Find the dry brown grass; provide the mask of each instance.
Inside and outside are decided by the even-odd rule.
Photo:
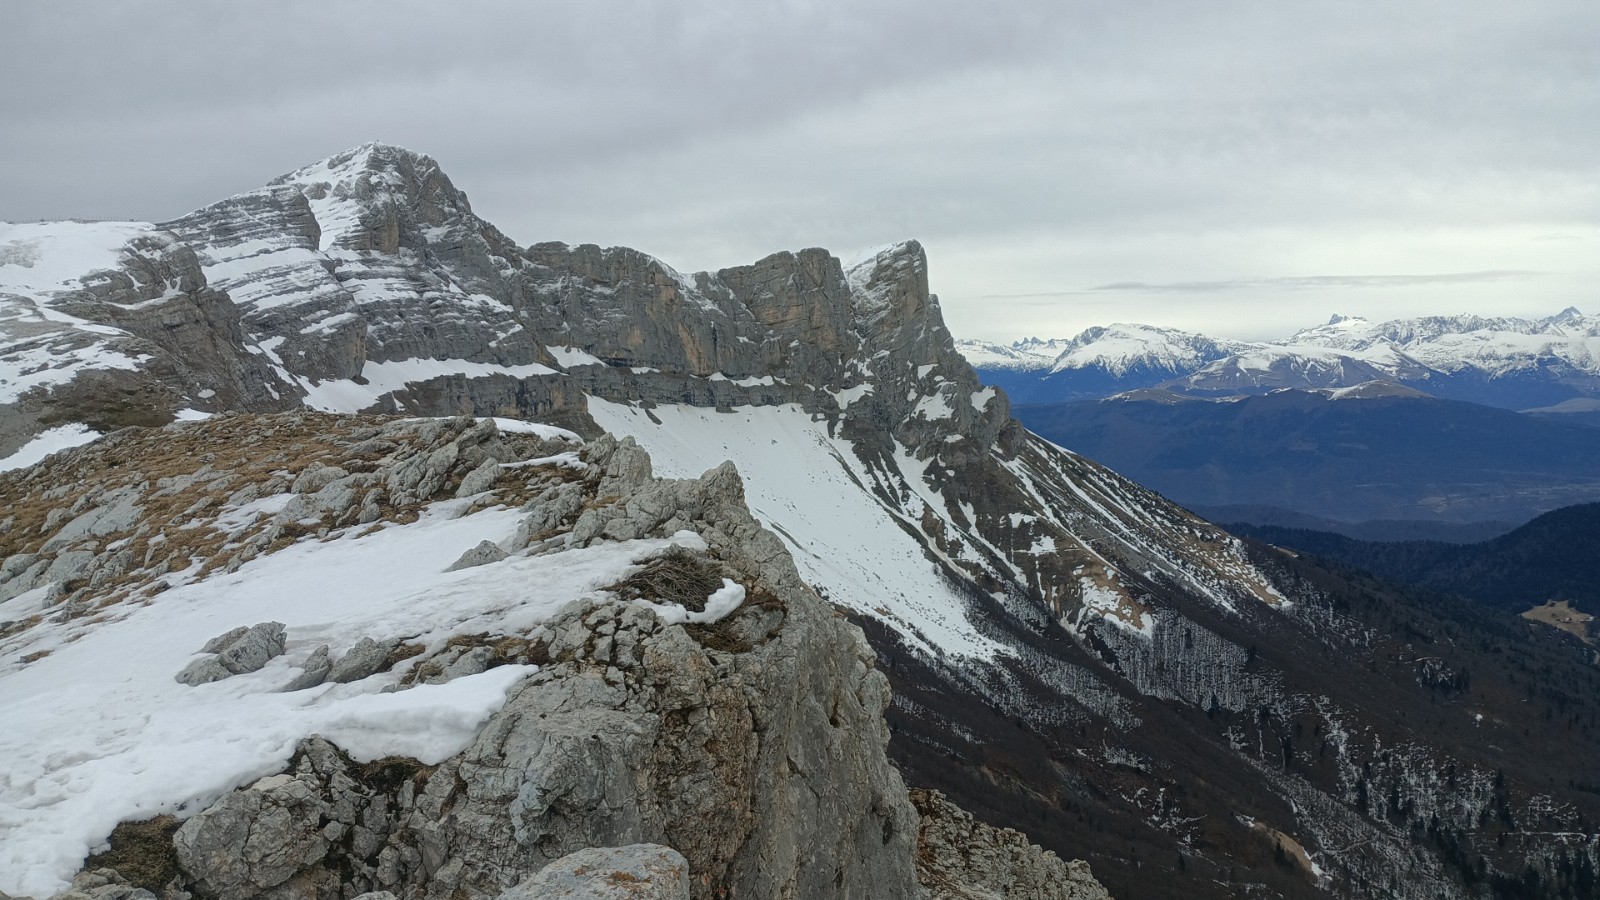
[[[286,483],[315,462],[330,465],[375,464],[375,460],[352,455],[339,436],[384,423],[383,417],[298,414],[272,417],[225,416],[175,429],[126,430],[74,453],[31,469],[0,476],[0,509],[9,509],[10,527],[0,533],[0,557],[39,552],[59,527],[94,505],[88,498],[95,492],[141,486],[141,519],[131,530],[92,538],[92,546],[99,551],[118,541],[134,562],[129,571],[96,587],[98,597],[118,601],[167,572],[182,570],[203,559],[203,575],[223,566],[233,555],[228,549],[266,526],[263,520],[241,535],[229,535],[208,525],[225,496],[250,484]],[[193,484],[180,488],[162,480],[196,477]],[[69,582],[69,591],[87,586]]]
[[[1594,643],[1595,617],[1576,609],[1567,600],[1552,600],[1519,614],[1523,618],[1550,626],[1566,632],[1588,643]]]
[[[423,661],[406,673],[401,682],[404,686],[426,682],[430,678],[443,674],[445,664],[439,657],[449,650],[470,650],[485,646],[490,650],[487,668],[494,668],[505,665],[544,665],[550,662],[547,642],[541,639],[533,639],[520,635],[479,633],[452,635],[437,656]],[[416,648],[411,657],[423,651],[421,645],[402,645]]]
[[[113,868],[133,886],[161,895],[165,887],[178,873],[177,857],[172,838],[182,823],[168,814],[149,819],[119,823],[109,837],[109,850],[90,856],[85,862],[85,869]]]
[[[676,603],[691,611],[703,611],[708,597],[723,586],[724,571],[721,565],[702,555],[679,547],[674,547],[649,560],[640,571],[604,589],[624,600],[644,600],[663,603]]]
[[[783,617],[776,618],[776,624],[752,641],[747,630],[741,626],[741,619],[768,610],[786,613],[788,607],[777,595],[762,584],[758,583],[753,587],[746,585],[746,598],[739,608],[723,619],[709,624],[693,624],[685,626],[687,633],[703,646],[709,649],[733,653],[744,653],[775,635],[782,625]]]

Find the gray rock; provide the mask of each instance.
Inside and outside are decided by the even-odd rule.
[[[52,896],[49,900],[156,900],[156,895],[145,889],[131,886],[119,873],[110,868],[81,872],[75,877],[69,890]]]
[[[940,792],[915,790],[910,793],[920,815],[917,862],[919,882],[928,889],[927,900],[1003,900],[1014,897],[1035,900],[1112,900],[1082,860],[1063,861],[1055,854],[1030,843],[1019,831],[987,825],[948,801]]]
[[[258,781],[246,789],[233,792],[201,814],[185,822],[173,838],[179,866],[194,878],[194,887],[211,896],[235,898],[258,896],[259,892],[279,886],[326,856],[332,844],[320,820],[330,811],[316,788],[315,779],[276,774]]]
[[[284,653],[286,642],[286,630],[283,623],[270,622],[253,625],[241,636],[218,653],[217,661],[232,674],[241,674],[260,670],[270,660]]]
[[[239,626],[213,638],[202,647],[200,653],[219,653],[231,645],[246,634],[249,630],[249,626]]]
[[[175,676],[175,680],[180,683],[192,686],[215,682],[230,677],[234,674],[222,665],[215,656],[207,656],[195,660],[190,663]]]
[[[323,644],[314,649],[303,666],[301,672],[281,688],[279,692],[290,692],[307,689],[320,685],[326,681],[332,666],[328,644]]]
[[[248,627],[236,628],[207,642],[201,652],[218,654],[194,660],[175,676],[178,682],[193,686],[218,681],[233,675],[261,670],[269,660],[284,653],[286,638],[285,626],[281,623],[270,622]]]
[[[99,556],[95,551],[85,550],[70,550],[60,552],[43,573],[34,580],[36,584],[51,581],[67,582],[89,577],[99,561]]]
[[[542,540],[560,532],[571,528],[583,511],[585,495],[582,484],[570,482],[561,482],[547,488],[529,505],[528,514],[519,527],[509,549],[521,550],[534,540]]]
[[[498,562],[507,558],[508,554],[492,541],[484,540],[473,548],[467,551],[452,564],[445,571],[454,571]]]
[[[50,552],[88,538],[104,536],[127,530],[137,522],[143,510],[138,502],[142,493],[135,487],[126,487],[108,493],[99,499],[99,505],[79,515],[61,527],[42,547],[43,551]]]
[[[487,670],[491,660],[491,652],[489,647],[474,647],[444,666],[439,675],[429,679],[429,683],[444,683],[457,678],[478,674]]]
[[[674,849],[655,844],[642,843],[613,848],[590,848],[578,851],[551,863],[538,873],[500,896],[499,900],[690,900],[690,875],[687,860]]]
[[[466,475],[457,490],[456,497],[461,498],[477,494],[490,489],[499,476],[501,467],[497,460],[487,459]]]
[[[384,669],[386,665],[388,657],[398,645],[398,640],[378,642],[364,636],[329,669],[326,680],[337,683],[350,683],[370,676]]]
[[[329,485],[350,475],[345,469],[314,462],[300,473],[291,484],[290,490],[297,494],[314,494]]]

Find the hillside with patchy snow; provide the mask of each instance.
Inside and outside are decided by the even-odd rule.
[[[23,773],[0,784],[0,846],[30,874],[0,888],[50,892],[129,815],[173,814],[157,843],[200,897],[344,897],[383,887],[403,897],[494,897],[507,880],[570,850],[650,840],[684,854],[697,896],[909,896],[918,821],[883,751],[907,779],[1070,858],[1083,857],[1112,892],[1230,897],[1241,880],[1283,897],[1473,897],[1482,881],[1597,862],[1593,844],[1565,838],[1600,820],[1595,798],[1572,788],[1596,747],[1591,711],[1600,689],[1519,703],[1530,666],[1587,685],[1587,657],[1239,539],[1012,420],[1007,394],[981,382],[946,330],[920,245],[893,243],[848,265],[821,248],[777,253],[749,265],[687,275],[629,248],[515,243],[479,217],[431,158],[367,144],[165,224],[96,230],[93,253],[4,232],[5,378],[19,390],[0,410],[11,518],[0,518],[0,594],[6,606],[0,691],[26,726],[12,747]],[[1060,350],[1110,378],[1170,378],[1244,351],[1202,338],[1127,326]],[[992,894],[1035,887],[1069,898],[1063,871],[974,825],[958,826],[992,848],[960,862]],[[51,683],[87,685],[89,653],[118,660],[102,675],[138,694],[102,728],[85,724],[92,696],[39,703]],[[150,748],[216,760],[186,780]],[[238,852],[270,821],[271,860]],[[1533,769],[1531,742],[1561,750]],[[214,701],[218,730],[193,726]]]

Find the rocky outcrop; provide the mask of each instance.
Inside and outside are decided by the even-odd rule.
[[[619,848],[593,848],[582,850],[554,862],[534,876],[501,896],[498,900],[690,900],[690,878],[686,860],[674,850],[659,845],[637,844]]]
[[[413,768],[404,779],[377,779],[321,740],[308,741],[289,772],[260,781],[183,824],[176,841],[184,875],[201,895],[235,898],[336,897],[341,890],[390,890],[403,897],[493,897],[563,856],[588,848],[647,842],[671,847],[687,859],[694,897],[914,897],[912,858],[918,822],[898,775],[885,757],[887,685],[859,631],[836,617],[800,580],[783,548],[745,510],[738,474],[726,467],[695,481],[655,481],[647,458],[632,442],[605,439],[584,448],[583,457],[597,474],[588,496],[612,498],[568,522],[568,546],[694,531],[708,544],[708,560],[755,597],[713,626],[666,626],[646,607],[617,602],[582,601],[544,625],[546,665],[517,689],[465,753],[433,769]]]
[[[102,868],[84,871],[73,879],[72,887],[68,890],[53,896],[49,900],[157,900],[157,895],[145,889],[131,885],[114,869]],[[0,900],[4,900],[6,895],[0,893]]]
[[[48,479],[72,475],[108,451],[137,471],[130,489],[78,479],[58,498],[79,513],[55,517],[49,527],[13,520],[5,536],[40,544],[66,532],[44,563],[78,551],[90,572],[138,542],[137,560],[207,523],[224,522],[238,546],[290,523],[270,510],[318,497],[344,498],[293,509],[332,522],[349,520],[380,486],[382,516],[396,518],[425,496],[464,505],[488,499],[476,491],[452,500],[474,472],[493,470],[523,485],[494,481],[493,498],[523,505],[515,555],[558,553],[622,541],[671,538],[679,542],[628,582],[570,604],[530,633],[480,636],[432,650],[365,638],[338,655],[319,645],[284,691],[356,679],[422,653],[396,690],[444,682],[511,662],[540,666],[515,688],[465,751],[434,766],[395,757],[360,763],[320,736],[304,740],[286,769],[224,796],[147,847],[175,880],[130,887],[112,870],[84,873],[74,889],[92,898],[130,900],[156,888],[227,900],[339,900],[367,892],[408,900],[490,900],[508,891],[659,890],[621,896],[911,898],[922,897],[917,867],[919,816],[886,753],[888,684],[860,630],[839,617],[802,581],[782,543],[749,514],[739,473],[729,464],[690,480],[656,479],[648,455],[630,439],[601,438],[572,452],[570,440],[502,433],[491,421],[344,420],[295,414],[218,419],[78,450],[0,488],[53,491]],[[284,626],[270,622],[234,628],[205,643],[199,662],[225,675],[257,670],[284,651]],[[260,471],[234,466],[221,478],[217,450],[270,436],[300,448],[295,470],[267,456]],[[143,568],[129,567],[126,585],[79,586],[54,615],[114,608],[121,591],[140,590]],[[670,625],[654,610],[706,598],[715,585],[734,602]],[[941,869],[941,883],[1003,878],[1004,859],[985,869]],[[612,848],[607,878],[582,887],[593,848]],[[152,478],[163,451],[203,467]],[[567,449],[570,464],[535,472],[518,464]],[[152,515],[175,518],[171,539],[139,531]],[[141,511],[132,518],[89,514],[132,503]],[[233,511],[252,504],[264,511],[250,527]],[[90,534],[78,521],[116,525]],[[686,594],[669,588],[687,577]]]
[[[70,618],[89,613],[90,605],[156,588],[203,559],[200,574],[231,569],[306,534],[415,516],[422,503],[454,497],[470,478],[480,487],[493,487],[491,463],[549,456],[578,447],[577,437],[546,429],[552,437],[502,432],[493,422],[470,419],[403,420],[292,413],[273,416],[229,416],[153,430],[126,430],[21,474],[0,478],[0,500],[7,511],[0,519],[0,602],[43,587],[51,592],[44,609]],[[526,479],[498,479],[508,497],[526,488]],[[221,662],[203,667],[220,678]]]
[[[207,643],[200,652],[214,656],[201,656],[175,676],[180,683],[195,686],[221,680],[231,676],[260,670],[270,660],[283,654],[285,649],[285,627],[282,623],[270,622],[247,628],[241,627],[218,637]]]
[[[1063,861],[1055,854],[1030,843],[1025,835],[1010,828],[997,828],[979,821],[935,791],[913,790],[910,796],[920,815],[917,858],[918,879],[928,890],[928,900],[1003,900],[1010,897],[1032,900],[1110,900],[1109,895],[1081,860]]]

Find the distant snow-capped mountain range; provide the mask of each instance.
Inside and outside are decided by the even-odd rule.
[[[1328,322],[1277,341],[1245,342],[1141,324],[1118,324],[1091,328],[1070,339],[1029,338],[1006,345],[962,339],[956,346],[990,383],[1000,385],[1019,403],[1049,403],[1097,397],[1157,386],[1180,393],[1211,396],[1260,393],[1281,388],[1339,389],[1376,381],[1403,385],[1432,395],[1521,410],[1587,412],[1600,405],[1600,318],[1570,308],[1554,316],[1533,320],[1472,316],[1435,316],[1376,323],[1360,317],[1333,316]]]

